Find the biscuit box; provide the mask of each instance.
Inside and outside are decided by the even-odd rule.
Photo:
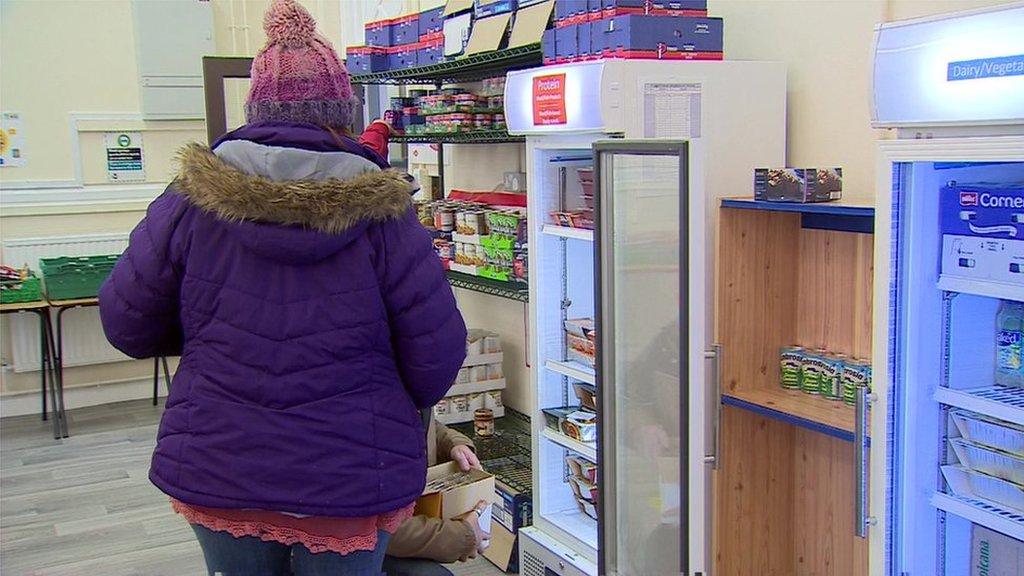
[[[573,19],[578,19],[589,13],[589,9],[588,0],[557,0],[555,4],[555,21],[563,21]]]
[[[647,51],[667,51],[714,53],[721,53],[723,49],[723,20],[718,18],[627,15],[600,21],[592,24],[598,27],[603,38],[601,43],[604,50]]]
[[[389,70],[402,70],[417,66],[418,54],[418,49],[416,44],[410,44],[402,46],[394,46],[388,49]]]
[[[576,26],[577,30],[577,57],[589,57],[592,53],[592,34],[591,32],[592,26],[590,22],[585,22]],[[600,55],[600,51],[593,54],[596,56]]]
[[[439,40],[432,42],[422,42],[417,52],[417,66],[426,66],[440,63],[444,61],[443,48],[443,40]]]
[[[578,25],[571,25],[555,29],[556,41],[556,58],[559,63],[574,58],[578,55],[577,46],[577,41]]]
[[[392,39],[393,45],[403,45],[418,42],[421,34],[420,27],[420,15],[415,13],[395,18],[392,21]]]
[[[518,8],[516,0],[474,0],[474,14],[475,18],[482,18],[490,16],[512,12]]]
[[[841,199],[842,193],[842,168],[759,168],[755,170],[754,187],[755,200],[775,202],[788,202],[805,203],[824,202]]]
[[[542,51],[544,64],[554,64],[557,58],[556,45],[556,29],[549,29],[544,31],[542,38]]]

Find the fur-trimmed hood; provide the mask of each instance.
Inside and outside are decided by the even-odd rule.
[[[411,206],[412,185],[397,172],[374,169],[346,179],[331,177],[320,179],[277,180],[268,175],[254,174],[238,169],[205,146],[193,142],[179,152],[180,169],[174,187],[197,207],[230,222],[271,223],[299,227],[329,234],[341,234],[368,223],[398,218],[407,214]]]

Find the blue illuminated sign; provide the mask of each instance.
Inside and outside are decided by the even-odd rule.
[[[947,68],[947,81],[957,81],[1009,76],[1024,75],[1024,54],[1011,56],[988,58],[964,61],[950,62]]]

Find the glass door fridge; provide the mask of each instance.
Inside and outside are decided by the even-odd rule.
[[[1022,344],[1024,332],[1024,6],[1017,4],[942,17],[883,25],[876,32],[874,103],[875,126],[897,128],[898,139],[879,144],[877,179],[874,368],[871,450],[871,573],[898,576],[968,576],[1024,574],[1024,374]]]
[[[599,495],[600,513],[599,536],[601,573],[646,576],[695,573],[703,570],[703,547],[710,525],[705,520],[706,491],[704,437],[704,381],[703,278],[691,278],[693,271],[703,270],[704,240],[703,202],[689,194],[688,145],[685,141],[603,141],[594,145],[594,170],[597,205],[596,248],[598,363],[598,409],[601,420]]]

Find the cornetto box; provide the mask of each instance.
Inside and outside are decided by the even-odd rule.
[[[790,202],[803,203],[824,202],[841,199],[842,193],[842,168],[756,168],[754,179],[754,192],[755,200],[775,202]]]
[[[471,511],[479,501],[493,502],[495,487],[494,477],[486,472],[474,469],[463,473],[456,462],[450,462],[428,468],[427,473],[427,483],[423,493],[416,503],[415,514],[438,518],[451,519]]]
[[[721,18],[626,15],[592,23],[592,27],[599,30],[603,40],[599,41],[605,50],[648,51],[666,50],[684,52],[721,53],[723,50],[723,22]]]
[[[970,576],[1019,576],[1024,574],[1024,543],[999,533],[977,525],[972,525],[971,561],[970,570]]]

